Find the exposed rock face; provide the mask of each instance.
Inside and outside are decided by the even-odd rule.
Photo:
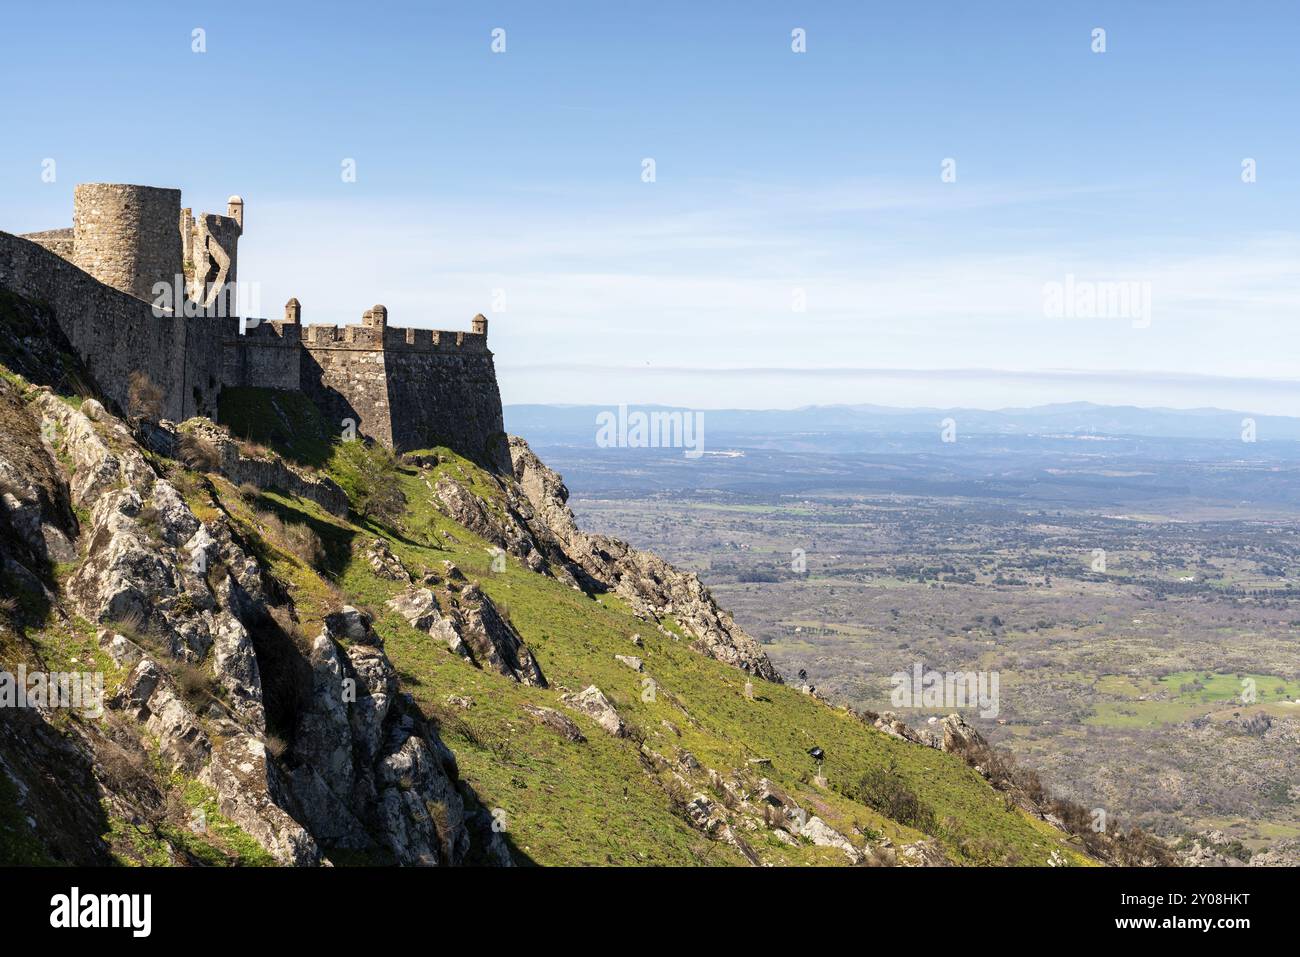
[[[895,738],[917,744],[925,744],[924,739],[893,712],[884,712],[875,716],[871,723],[879,730]],[[863,716],[871,720],[870,714]]]
[[[543,542],[541,550],[549,555],[558,553],[575,568],[575,578],[591,580],[625,598],[645,618],[656,621],[671,614],[694,638],[692,646],[706,655],[771,681],[780,681],[780,677],[757,641],[741,629],[717,604],[696,575],[680,571],[651,553],[638,551],[620,540],[581,532],[567,503],[568,491],[559,475],[542,463],[521,438],[511,437],[510,442],[515,478],[531,506],[530,526],[538,539],[550,539],[550,548]]]
[[[981,751],[987,751],[988,745],[982,735],[959,714],[950,714],[942,719],[942,750],[963,755]]]
[[[434,591],[418,587],[387,602],[414,627],[446,642],[450,650],[480,667],[490,669],[529,686],[546,687],[547,683],[537,662],[519,634],[502,616],[490,599],[474,583],[458,587],[450,580],[442,595],[447,609],[445,614]]]
[[[211,762],[200,775],[200,779],[212,786],[219,796],[219,807],[222,813],[238,824],[261,844],[281,865],[312,866],[321,863],[320,849],[312,836],[282,808],[287,801],[278,769],[269,759],[263,741],[250,735],[237,735],[224,743],[215,753]]]
[[[365,557],[370,567],[379,577],[394,581],[411,583],[411,576],[402,563],[393,553],[385,541],[376,537],[370,540],[365,547]]]
[[[475,840],[487,861],[511,863],[502,837],[481,826],[471,793],[458,779],[455,759],[405,695],[366,614],[347,605],[329,617],[307,660],[275,661],[276,669],[300,667],[308,679],[288,742],[269,748],[259,644],[273,607],[294,614],[281,589],[245,550],[224,516],[200,523],[173,484],[157,472],[125,426],[91,399],[78,408],[37,389],[25,405],[15,404],[0,446],[0,478],[6,478],[0,521],[0,557],[13,575],[27,561],[26,579],[66,618],[74,611],[94,622],[123,624],[97,630],[100,646],[127,672],[109,705],[115,739],[105,739],[100,724],[76,722],[61,736],[36,711],[0,715],[0,769],[31,797],[35,792],[27,756],[42,740],[68,751],[57,763],[69,770],[129,767],[109,753],[129,746],[147,763],[144,741],[161,756],[167,769],[201,781],[213,790],[219,810],[284,865],[324,864],[329,848],[354,848],[405,864],[460,864]],[[153,778],[139,772],[107,772],[99,785],[106,806],[127,819],[139,818],[138,800],[162,800]],[[487,600],[465,588],[466,631],[491,635],[502,643],[499,659],[526,674],[536,663],[501,638],[508,626],[478,605]],[[66,543],[73,557],[85,554],[66,587],[70,609],[41,580]],[[109,830],[96,807],[84,810],[88,846],[66,860],[105,863],[108,857],[101,836]],[[31,819],[79,836],[78,826],[34,809]],[[376,561],[391,568],[391,551],[371,549]],[[30,723],[19,746],[9,732]],[[89,517],[80,526],[70,512],[73,505]],[[0,382],[0,402],[10,398],[8,383]]]
[[[152,659],[141,659],[124,683],[111,705],[126,712],[143,724],[150,733],[158,739],[161,755],[170,762],[172,770],[193,774],[207,762],[212,750],[211,742],[195,716],[181,699],[172,682]]]
[[[89,512],[87,555],[69,582],[68,591],[81,615],[95,622],[126,621],[155,635],[168,654],[197,663],[212,655],[215,674],[230,693],[231,705],[253,731],[264,731],[260,678],[252,643],[241,619],[266,600],[266,587],[258,566],[235,540],[223,522],[201,525],[172,483],[156,475],[124,426],[92,399],[75,410],[49,394],[41,394],[35,404],[54,427],[46,432],[72,462],[71,502]]]
[[[614,655],[615,659],[626,666],[637,672],[643,671],[643,661],[640,657],[625,655]]]
[[[380,848],[403,865],[461,864],[470,846],[465,802],[457,786],[458,775],[455,759],[409,701],[398,693],[397,676],[368,620],[344,613],[333,617],[311,648],[312,690],[300,720],[289,755],[293,796],[310,828],[327,846],[366,850]],[[339,640],[360,621],[365,633],[344,649]],[[499,856],[501,848],[488,851]]]
[[[417,588],[388,600],[387,605],[398,613],[414,628],[421,631],[429,631],[435,623],[442,619],[441,611],[432,590],[428,588]]]
[[[329,478],[312,474],[286,461],[275,452],[265,450],[256,455],[246,455],[227,430],[205,418],[194,418],[183,423],[179,430],[207,444],[216,456],[217,470],[236,485],[248,483],[260,489],[274,488],[314,501],[331,514],[345,517],[348,512],[348,500],[343,490]]]
[[[627,728],[619,714],[600,689],[593,685],[579,693],[563,695],[563,700],[579,711],[591,717],[607,732],[616,737],[625,737],[628,733]]]
[[[900,862],[908,866],[927,867],[948,866],[949,862],[938,844],[934,840],[928,839],[903,846],[897,850]]]
[[[843,851],[852,863],[859,863],[862,858],[861,852],[850,843],[845,836],[828,825],[817,816],[812,816],[807,819],[798,830],[799,836],[804,837],[811,841],[813,845],[835,847]]]
[[[494,511],[468,487],[445,474],[439,475],[434,491],[434,504],[452,520],[496,545],[507,553],[521,558],[530,569],[537,571],[547,570],[548,564],[538,547],[524,517],[513,507],[514,502],[508,500],[506,506],[498,512]]]
[[[16,389],[7,382],[0,380],[0,513],[10,526],[15,536],[24,543],[34,563],[50,564],[75,558],[76,520],[72,512],[68,491],[60,477],[58,467],[48,448],[42,444],[42,424],[29,415]]]
[[[476,585],[469,585],[457,596],[452,614],[453,626],[471,650],[475,660],[480,666],[493,669],[524,684],[546,688],[547,683],[536,661],[518,633],[501,615],[496,607]]]
[[[575,743],[584,743],[587,739],[575,723],[565,715],[555,709],[530,705],[525,705],[524,710],[531,718],[539,724],[549,728],[568,740]]]

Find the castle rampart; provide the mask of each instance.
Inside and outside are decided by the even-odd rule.
[[[179,421],[195,415],[216,416],[222,387],[252,387],[305,392],[333,424],[401,451],[444,444],[495,468],[511,468],[486,318],[475,315],[469,332],[389,327],[387,308],[378,304],[364,311],[360,324],[303,326],[299,300],[288,301],[283,320],[217,318],[210,307],[195,317],[154,313],[154,285],[184,276],[190,301],[209,307],[236,281],[238,241],[244,228],[244,200],[232,195],[224,216],[182,210],[180,191],[128,185],[89,184],[76,187],[74,227],[17,237],[0,232],[0,286],[46,303],[108,397],[127,410],[131,374],[145,372],[165,393],[162,416]]]
[[[24,234],[20,237],[36,243],[54,254],[71,261],[74,253],[74,230],[70,227],[56,229]]]
[[[236,324],[228,330],[223,345],[223,383],[230,386],[247,386],[294,391],[299,391],[301,387],[300,375],[302,343],[301,337],[302,327],[296,323],[282,320],[246,320],[246,331],[241,335]]]
[[[143,372],[161,388],[164,398],[161,416],[178,422],[195,415],[215,416],[223,377],[222,360],[223,320],[155,315],[151,305],[105,284],[37,243],[0,231],[0,287],[47,306],[107,397],[128,412],[131,373]]]

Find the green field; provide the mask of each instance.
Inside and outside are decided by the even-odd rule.
[[[1300,681],[1287,681],[1276,676],[1252,674],[1210,674],[1194,672],[1180,672],[1157,679],[1139,679],[1110,675],[1096,679],[1095,688],[1100,695],[1116,699],[1098,702],[1093,715],[1087,719],[1090,724],[1119,727],[1145,727],[1180,723],[1207,713],[1235,710],[1247,715],[1251,709],[1271,706],[1300,709],[1293,704],[1300,695]],[[1249,704],[1243,701],[1246,680],[1255,682],[1255,701]]]

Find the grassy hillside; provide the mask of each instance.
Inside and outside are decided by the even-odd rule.
[[[495,548],[441,514],[431,500],[442,472],[502,509],[500,480],[441,447],[412,457],[426,466],[380,464],[384,483],[401,488],[407,505],[381,522],[357,513],[339,519],[307,500],[245,486],[153,456],[201,521],[227,514],[258,561],[284,585],[298,612],[293,637],[302,651],[321,630],[325,616],[347,603],[370,611],[405,690],[437,725],[475,799],[495,815],[518,862],[545,865],[742,865],[747,861],[736,845],[708,837],[692,824],[687,806],[699,791],[721,807],[734,800],[722,782],[753,796],[761,778],[861,848],[887,837],[897,847],[932,837],[954,864],[1002,864],[1091,863],[1063,834],[1020,810],[954,755],[899,741],[790,687],[763,682],[693,651],[681,626],[667,619],[662,630],[636,617],[616,595],[590,596],[507,557],[503,570],[493,571]],[[380,539],[417,581],[430,572],[445,580],[449,561],[480,587],[527,642],[550,687],[530,687],[467,662],[387,608],[386,602],[409,586],[378,575],[366,555]],[[119,863],[267,864],[271,860],[251,838],[217,813],[211,794],[195,782],[166,772],[160,766],[133,770],[166,797],[166,815],[132,824],[105,807],[92,825]],[[282,395],[241,389],[222,404],[236,435],[247,443],[264,442],[299,463],[331,474],[347,489],[357,489],[358,447],[331,444],[310,407]],[[50,615],[44,627],[26,628],[27,647],[51,669],[95,662],[112,693],[125,675],[98,645],[92,623]],[[758,826],[739,835],[766,864],[844,865],[845,851],[799,839],[779,840],[771,828]],[[591,685],[601,688],[632,731],[617,739],[561,699]],[[262,661],[270,740],[293,740],[293,689],[277,687],[274,661]],[[859,799],[860,781],[870,773],[917,801],[925,813],[890,817]],[[1,856],[18,860],[42,859],[23,821],[0,815]],[[587,739],[575,743],[528,715],[529,705],[552,708],[572,717]],[[381,859],[328,849],[337,864],[387,863]],[[59,591],[81,560],[50,570],[50,584]],[[210,824],[203,838],[190,835],[185,821],[201,810]],[[94,735],[111,736],[122,717],[109,710]],[[619,654],[643,658],[641,673],[614,659]],[[826,751],[821,773],[807,752],[816,746]],[[11,646],[3,657],[15,661],[20,649]],[[10,376],[15,389],[28,389],[20,377]]]
[[[687,751],[705,768],[769,780],[858,844],[884,835],[900,845],[928,835],[891,820],[853,798],[866,772],[890,769],[934,814],[928,829],[954,862],[1044,864],[1056,848],[1072,863],[1085,863],[1058,831],[1009,806],[981,777],[954,756],[898,741],[789,687],[755,681],[752,700],[744,694],[748,675],[693,652],[670,622],[667,636],[637,618],[612,594],[593,598],[507,558],[505,571],[492,572],[492,546],[442,516],[430,501],[439,471],[470,485],[483,497],[500,495],[494,479],[446,449],[436,449],[437,465],[425,470],[403,467],[395,475],[409,503],[399,529],[353,515],[349,521],[329,516],[312,503],[267,491],[254,496],[213,475],[217,500],[256,544],[259,555],[290,588],[307,636],[315,635],[324,616],[342,600],[370,610],[406,689],[439,724],[465,779],[504,825],[519,857],[540,864],[641,864],[744,863],[738,850],[706,839],[685,818],[680,784],[641,755],[639,740],[672,762]],[[382,538],[416,578],[450,560],[497,604],[533,650],[551,688],[526,687],[493,672],[478,670],[384,606],[406,587],[377,576],[363,556],[366,544]],[[529,719],[524,704],[564,709],[561,694],[599,686],[634,730],[632,740],[611,738],[587,717],[572,713],[589,740],[574,744]],[[787,846],[761,831],[749,836],[764,859],[780,863],[843,864],[846,856],[834,847]],[[322,539],[323,555],[317,563],[298,557],[291,530],[305,523]],[[644,673],[636,673],[614,658],[617,653],[643,657]],[[208,489],[190,489],[191,507],[202,517]],[[826,751],[822,781],[807,751],[815,746]],[[473,700],[470,708],[447,703],[453,697]],[[640,634],[644,648],[633,647],[632,635]]]

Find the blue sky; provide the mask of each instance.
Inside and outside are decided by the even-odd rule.
[[[658,402],[698,407],[785,407],[831,402],[994,407],[1073,399],[1300,414],[1300,11],[1291,3],[509,3],[46,4],[7,9],[0,58],[6,148],[0,152],[0,228],[20,232],[69,224],[75,182],[118,181],[182,187],[187,205],[218,212],[235,191],[248,203],[239,277],[259,284],[265,314],[297,295],[307,322],[354,322],[371,303],[386,303],[393,324],[465,329],[474,312],[487,313],[506,402]],[[1044,285],[1075,280],[1148,284],[1150,321],[1046,316]],[[791,52],[792,29],[806,30],[807,53]],[[207,53],[191,52],[193,29],[206,30]],[[505,29],[506,52],[490,51],[492,29]],[[1257,182],[1241,182],[1244,158],[1256,160]],[[1091,51],[1095,27],[1106,29],[1106,53]],[[56,182],[41,182],[43,160],[56,160]],[[655,182],[642,182],[642,159],[655,159]],[[956,182],[940,181],[946,158],[956,160]],[[341,179],[343,160],[356,160],[356,183]]]

